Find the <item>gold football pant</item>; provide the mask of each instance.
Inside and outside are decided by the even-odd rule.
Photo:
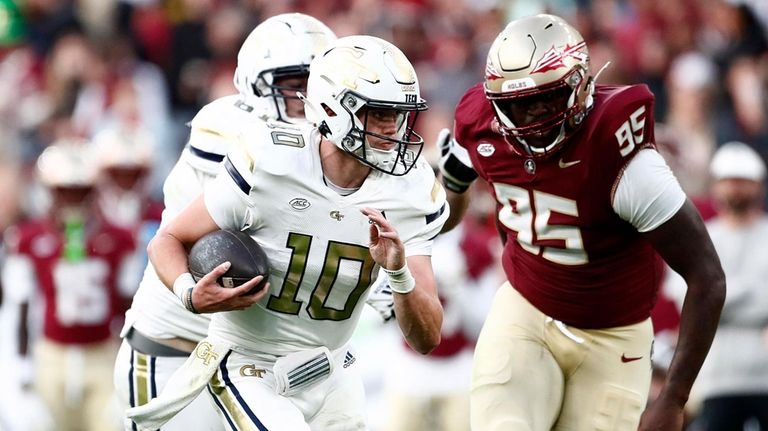
[[[49,410],[54,420],[57,431],[105,431],[116,430],[119,423],[112,407],[114,391],[112,380],[112,371],[116,350],[116,344],[113,340],[81,346],[77,345],[67,345],[41,338],[35,346],[35,388]]]
[[[653,334],[650,319],[629,326],[592,330],[584,330],[567,326],[543,314],[522,297],[509,283],[504,283],[497,292],[476,346],[473,369],[471,400],[471,422],[473,431],[613,431],[636,430],[647,399],[651,378],[651,353]]]

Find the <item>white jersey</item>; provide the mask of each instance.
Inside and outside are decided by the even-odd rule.
[[[165,208],[162,215],[161,227],[165,225],[191,202],[202,192],[204,184],[213,179],[221,167],[221,163],[231,144],[236,138],[243,124],[262,120],[255,113],[255,109],[242,103],[238,96],[226,96],[213,101],[201,109],[190,124],[191,128],[189,143],[164,183],[163,187]],[[202,314],[198,315],[188,312],[174,294],[168,290],[158,277],[152,264],[148,263],[130,309],[126,315],[126,329],[132,326],[147,336],[158,338],[171,338],[180,337],[197,342],[206,336],[211,316]]]
[[[372,171],[360,189],[346,196],[339,195],[325,184],[319,154],[320,137],[315,128],[291,126],[279,123],[261,123],[245,130],[238,144],[223,162],[226,172],[205,188],[205,205],[220,228],[246,231],[263,247],[270,261],[270,294],[247,310],[215,313],[209,333],[244,349],[271,355],[283,355],[294,351],[322,346],[334,350],[344,345],[350,338],[359,318],[370,285],[379,269],[369,254],[369,220],[359,210],[364,207],[380,209],[397,230],[405,245],[406,256],[431,255],[432,240],[439,232],[449,213],[444,190],[436,180],[432,168],[422,159],[406,176],[398,177]]]

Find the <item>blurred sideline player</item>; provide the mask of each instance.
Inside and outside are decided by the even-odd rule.
[[[131,277],[135,272],[125,265],[134,251],[132,234],[128,231],[106,223],[99,217],[93,201],[97,166],[91,150],[84,142],[59,141],[47,148],[38,159],[37,173],[40,180],[50,192],[51,200],[48,217],[30,220],[8,229],[5,238],[9,254],[3,270],[3,282],[11,287],[7,300],[20,306],[19,352],[24,356],[28,345],[33,345],[33,371],[29,379],[51,413],[55,429],[66,431],[100,431],[116,429],[116,421],[109,406],[114,394],[111,378],[116,348],[110,325],[120,313],[120,304],[132,293],[137,280]],[[36,321],[30,321],[33,308],[42,300],[42,331],[37,338]]]
[[[149,247],[149,256],[163,280],[192,311],[215,312],[207,336],[158,399],[127,413],[148,429],[160,426],[196,392],[209,388],[231,428],[279,431],[342,431],[367,429],[364,396],[357,363],[347,361],[354,349],[348,344],[379,266],[388,271],[399,326],[410,346],[424,354],[439,345],[442,311],[435,287],[430,255],[433,237],[439,232],[449,213],[444,192],[429,165],[419,157],[425,141],[412,130],[418,112],[426,109],[414,68],[399,48],[377,37],[352,36],[340,39],[311,63],[306,97],[307,115],[315,127],[299,127],[282,123],[253,124],[241,137],[242,146],[230,152],[224,162],[227,171],[207,186],[205,192],[156,235]],[[241,296],[261,280],[261,275],[237,288],[223,289],[214,281],[229,268],[225,262],[196,283],[188,272],[185,248],[210,231],[222,228],[247,231],[267,252],[271,268],[269,287],[254,295]]]
[[[271,17],[256,27],[240,49],[234,83],[240,94],[220,98],[203,107],[191,122],[191,139],[164,184],[165,208],[163,219],[164,225],[202,192],[204,185],[217,175],[222,160],[244,124],[267,120],[295,123],[305,122],[303,104],[296,96],[296,92],[306,89],[309,62],[337,37],[320,21],[306,15],[294,13]],[[145,404],[162,390],[171,374],[183,363],[199,341],[206,336],[210,319],[208,314],[194,314],[187,311],[175,296],[164,287],[153,267],[149,263],[130,310],[126,314],[126,323],[122,332],[124,339],[115,366],[114,380],[122,405],[121,412],[130,407]],[[216,430],[224,428],[207,396],[202,396],[162,428],[169,431]],[[126,419],[126,430],[137,429]]]
[[[725,294],[725,282],[718,258],[699,216],[659,154],[654,145],[653,96],[645,86],[598,86],[590,75],[588,51],[582,36],[563,19],[548,14],[514,20],[501,32],[490,48],[484,82],[469,89],[455,110],[455,141],[440,164],[458,220],[470,194],[463,193],[478,174],[491,184],[496,198],[498,226],[505,244],[502,262],[508,281],[499,288],[475,349],[470,417],[474,431],[596,429],[639,430],[681,430],[688,393],[712,341]],[[680,338],[665,384],[657,398],[646,408],[651,378],[652,327],[649,318],[663,270],[660,256],[687,280],[688,290],[681,319]]]
[[[136,250],[130,262],[134,273],[141,274],[147,262],[146,253],[146,246],[158,229],[163,208],[162,203],[154,200],[149,195],[148,184],[153,165],[152,160],[154,146],[151,133],[139,127],[113,127],[100,131],[93,139],[92,144],[98,167],[97,185],[95,192],[95,201],[99,214],[108,222],[132,232],[135,238]],[[128,309],[131,303],[131,297],[127,297],[122,312]]]
[[[152,140],[152,136],[146,129],[116,127],[103,130],[94,136],[93,143],[99,167],[99,182],[97,204],[102,215],[111,223],[136,232],[140,237],[153,236],[159,222],[163,203],[152,201],[149,196],[148,183],[153,166],[152,157],[155,145]]]

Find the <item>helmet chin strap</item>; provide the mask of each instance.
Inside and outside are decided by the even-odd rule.
[[[319,120],[323,118],[319,109],[301,92],[297,92],[296,95],[303,103],[305,108],[305,116],[309,121],[313,122],[317,126],[320,133],[323,137],[328,138],[331,132],[326,122]]]
[[[594,79],[592,80],[592,84],[594,87],[594,84],[598,79],[605,69],[611,65],[611,61],[607,61],[598,71],[594,76]]]
[[[588,88],[585,88],[587,95],[587,99],[585,103],[585,106],[587,110],[591,109],[594,99],[593,95],[595,86],[597,81],[605,69],[607,69],[611,64],[610,60],[603,65],[593,77],[589,77],[585,85]]]
[[[366,142],[366,151],[369,152],[370,156],[365,158],[375,165],[381,168],[388,169],[392,163],[394,163],[393,157],[394,149],[386,150],[376,149]]]

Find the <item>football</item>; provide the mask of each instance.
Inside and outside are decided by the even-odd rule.
[[[191,249],[188,256],[188,269],[196,282],[223,262],[229,261],[232,265],[227,272],[216,281],[222,286],[228,288],[236,287],[259,275],[263,275],[265,279],[248,292],[247,296],[253,294],[263,289],[267,282],[269,275],[269,263],[266,254],[259,244],[250,236],[244,232],[225,230],[218,230],[205,235],[196,242]]]

